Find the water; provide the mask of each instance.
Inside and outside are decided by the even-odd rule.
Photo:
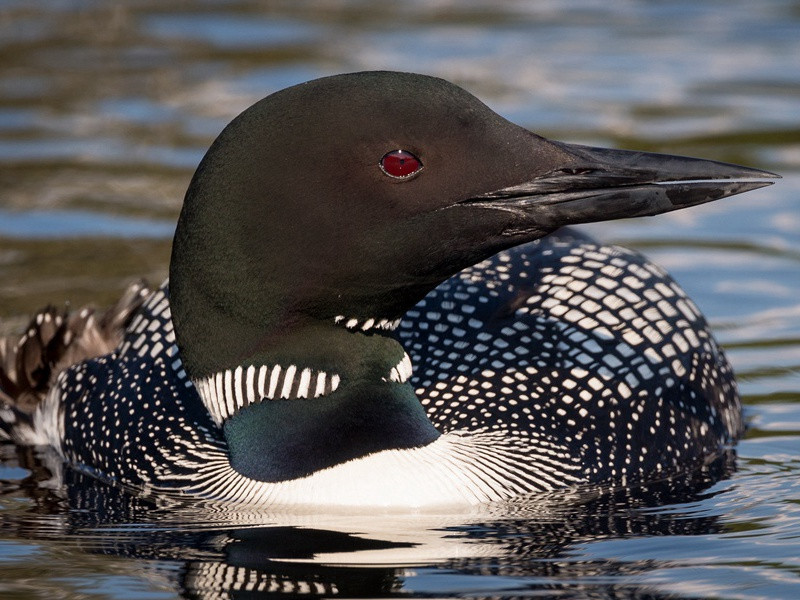
[[[672,215],[586,227],[597,238],[638,248],[670,270],[705,312],[736,368],[751,427],[733,455],[685,479],[634,490],[584,490],[453,514],[227,514],[212,507],[169,507],[129,498],[70,472],[66,486],[53,486],[46,458],[0,446],[0,594],[4,598],[219,598],[273,592],[352,596],[475,596],[797,598],[800,594],[800,62],[800,4],[790,0],[512,2],[411,0],[381,3],[344,0],[194,3],[6,0],[0,11],[0,331],[19,329],[30,311],[49,302],[110,304],[129,280],[143,275],[157,283],[166,273],[171,229],[192,170],[217,132],[239,111],[269,92],[318,76],[352,70],[390,68],[435,74],[465,86],[506,117],[558,140],[705,156],[765,168],[785,176],[773,187]]]

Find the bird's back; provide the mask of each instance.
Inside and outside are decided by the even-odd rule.
[[[599,244],[572,231],[564,230],[541,240],[503,252],[456,275],[438,287],[405,316],[396,334],[411,356],[414,369],[412,381],[432,423],[442,431],[464,430],[502,431],[528,444],[539,445],[579,458],[588,480],[634,480],[702,461],[742,434],[741,408],[732,369],[696,306],[666,272],[632,250]]]

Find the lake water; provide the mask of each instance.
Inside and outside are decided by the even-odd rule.
[[[213,507],[159,506],[123,495],[68,471],[63,485],[51,481],[54,466],[9,445],[0,446],[0,593],[3,598],[248,598],[275,593],[349,596],[632,598],[800,598],[800,4],[795,0],[729,0],[430,1],[380,2],[338,0],[161,2],[154,0],[6,0],[0,4],[0,332],[23,328],[27,314],[46,303],[110,304],[129,280],[142,275],[157,283],[166,275],[171,233],[187,182],[208,145],[229,119],[254,101],[280,88],[325,74],[381,68],[431,73],[463,85],[509,119],[558,140],[701,156],[765,168],[785,177],[772,187],[683,212],[584,228],[599,239],[638,248],[671,272],[704,311],[737,370],[750,428],[733,454],[683,479],[631,490],[576,490],[548,498],[446,514],[228,514]]]

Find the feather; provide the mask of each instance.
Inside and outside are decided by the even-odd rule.
[[[79,362],[109,353],[121,342],[125,328],[151,292],[145,281],[138,281],[129,286],[115,304],[99,316],[94,308],[87,306],[76,311],[60,313],[54,306],[48,306],[36,312],[24,333],[19,336],[10,335],[0,338],[0,434],[10,435],[11,428],[23,421],[28,421],[60,372]]]

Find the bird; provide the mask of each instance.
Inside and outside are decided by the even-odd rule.
[[[36,314],[25,333],[0,344],[0,431],[18,444],[46,446],[68,467],[137,494],[255,507],[297,506],[392,507],[470,506],[590,485],[627,485],[661,479],[702,465],[736,442],[743,432],[741,405],[732,368],[696,305],[664,270],[632,250],[597,242],[568,226],[612,219],[656,215],[763,187],[779,177],[766,171],[702,159],[551,141],[505,119],[464,89],[437,77],[411,73],[373,71],[327,76],[275,92],[246,109],[221,132],[202,159],[188,187],[175,232],[167,281],[153,290],[138,281],[104,314],[86,308],[67,315],[50,306]]]

